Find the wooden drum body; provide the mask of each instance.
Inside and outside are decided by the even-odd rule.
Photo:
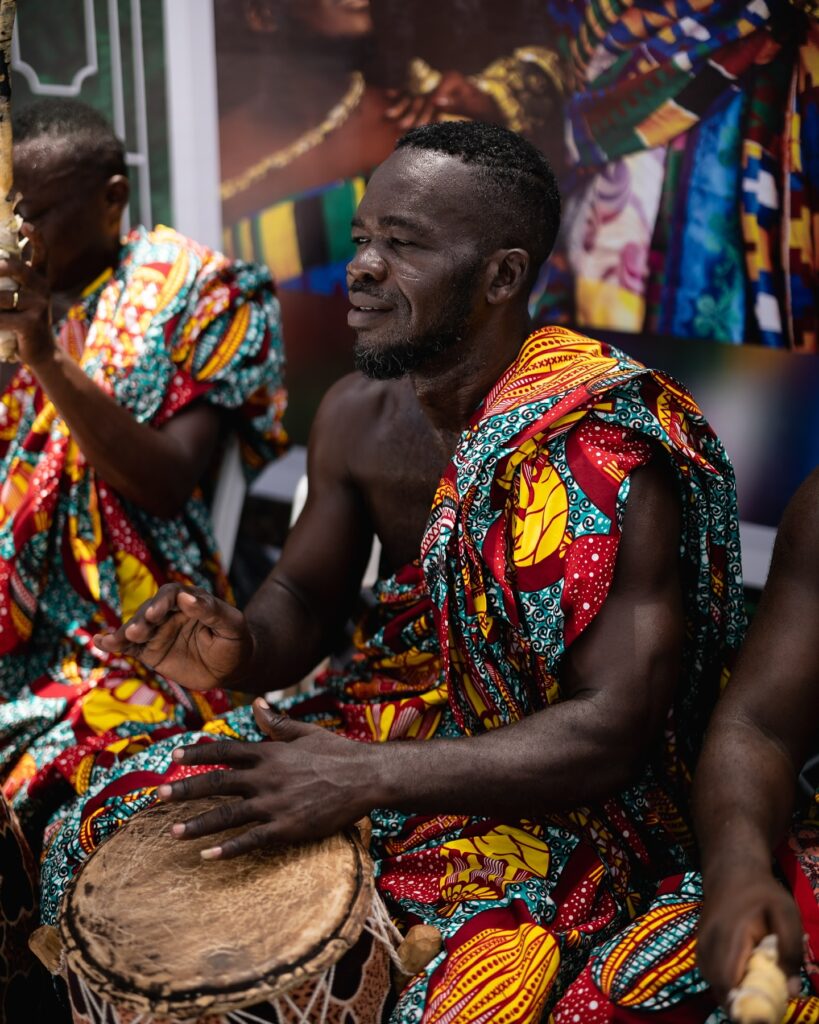
[[[281,846],[224,861],[202,861],[199,851],[213,845],[213,837],[181,841],[169,835],[170,824],[212,808],[217,800],[198,800],[184,805],[160,803],[134,816],[82,866],[66,892],[59,925],[62,954],[60,966],[69,983],[76,1020],[98,1024],[171,1020],[281,1021],[378,1020],[389,991],[389,957],[397,937],[375,892],[372,864],[357,834],[344,833],[313,843]],[[373,940],[360,965],[372,1007],[346,1017],[332,1011],[334,966],[355,946],[365,929]],[[254,1006],[259,1014],[241,1009]]]

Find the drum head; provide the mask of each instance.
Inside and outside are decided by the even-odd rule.
[[[158,804],[134,816],[121,830],[111,836],[79,870],[66,894],[59,926],[68,969],[81,977],[96,994],[118,1006],[190,1020],[204,1013],[224,1012],[266,1000],[326,970],[356,943],[370,909],[373,893],[372,865],[355,835],[345,833],[309,844],[285,845],[223,861],[203,861],[198,853],[214,844],[214,836],[180,842],[169,835],[170,825],[212,808],[219,801],[212,799],[179,804]]]

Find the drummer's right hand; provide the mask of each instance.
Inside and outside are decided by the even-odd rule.
[[[803,928],[799,911],[790,893],[774,876],[770,865],[739,864],[734,861],[713,865],[709,871],[710,891],[704,901],[697,934],[697,964],[703,977],[710,983],[713,995],[723,1006],[728,1004],[730,991],[740,984],[754,947],[768,934],[777,935],[779,964],[788,979],[789,994],[792,998],[799,994],[803,944]]]
[[[254,640],[244,615],[237,609],[199,588],[183,587],[178,584],[163,585],[154,597],[142,604],[134,616],[115,631],[94,636],[94,644],[100,651],[130,655],[189,689],[202,691],[225,685],[235,685],[251,662]]]

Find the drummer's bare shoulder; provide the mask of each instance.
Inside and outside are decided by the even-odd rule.
[[[326,468],[347,473],[352,480],[358,480],[362,474],[362,467],[382,460],[385,441],[399,432],[404,409],[413,400],[411,387],[406,380],[396,381],[384,381],[372,380],[357,372],[343,377],[328,390],[319,407],[310,436],[310,457],[318,471]]]
[[[248,606],[247,614],[262,624],[273,619],[272,600],[278,608],[282,586],[296,598],[322,636],[348,614],[354,604],[372,544],[375,528],[371,511],[371,494],[361,479],[362,467],[382,459],[376,439],[383,419],[388,389],[353,373],[333,385],[322,400],[311,430],[308,452],[308,491],[305,506],[289,535],[279,562],[268,580]]]
[[[411,381],[405,378],[398,380],[372,381],[356,373],[343,379],[328,393],[318,413],[311,438],[309,462],[310,491],[322,511],[321,518],[356,515],[359,530],[365,527],[379,537],[383,548],[382,569],[390,572],[416,558],[437,483],[451,454],[421,408]]]

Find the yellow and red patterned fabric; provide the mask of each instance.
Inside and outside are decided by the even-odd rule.
[[[327,675],[316,693],[291,703],[288,710],[363,740],[381,741],[473,735],[517,721],[561,700],[561,658],[600,612],[612,580],[631,472],[653,458],[667,458],[677,474],[683,511],[681,551],[687,638],[677,695],[665,732],[637,781],[601,804],[533,820],[480,819],[463,815],[418,816],[379,809],[371,816],[379,889],[402,923],[432,923],[444,935],[444,953],[403,992],[392,1021],[529,1022],[543,1021],[591,954],[647,905],[663,875],[689,866],[692,843],[686,807],[691,766],[726,664],[744,629],[734,486],[730,464],[695,403],[680,385],[596,341],[553,326],[536,332],[476,411],[437,490],[418,562],[377,587],[378,602],[357,637],[358,653],[346,672]]]
[[[117,494],[86,461],[64,421],[27,367],[21,364],[0,400],[0,755],[6,793],[36,848],[47,817],[72,794],[84,793],[94,769],[107,758],[115,761],[148,743],[147,735],[197,727],[234,704],[225,694],[191,695],[128,658],[104,654],[92,648],[93,633],[116,627],[168,580],[196,584],[229,598],[229,587],[218,557],[204,497],[198,489],[173,520],[154,517]],[[137,228],[123,241],[119,264],[93,283],[55,329],[57,340],[96,384],[143,423],[158,428],[194,402],[205,401],[224,411],[226,422],[237,432],[249,472],[280,451],[285,440],[280,423],[284,402],[278,305],[267,270],[232,261],[161,226],[152,232]]]
[[[574,981],[555,1013],[554,1024],[575,1024],[578,1019],[587,1024],[636,1024],[647,1019],[663,1024],[729,1024],[730,1018],[722,1007],[717,1006],[709,988],[696,966],[696,943],[703,896],[702,876],[695,871],[663,880],[649,909],[623,932],[595,952],[578,978]],[[790,832],[775,854],[780,879],[792,894],[804,927],[804,953],[800,995],[790,998],[782,1024],[817,1024],[819,1020],[819,835],[815,803],[806,816],[802,810],[795,817]]]

